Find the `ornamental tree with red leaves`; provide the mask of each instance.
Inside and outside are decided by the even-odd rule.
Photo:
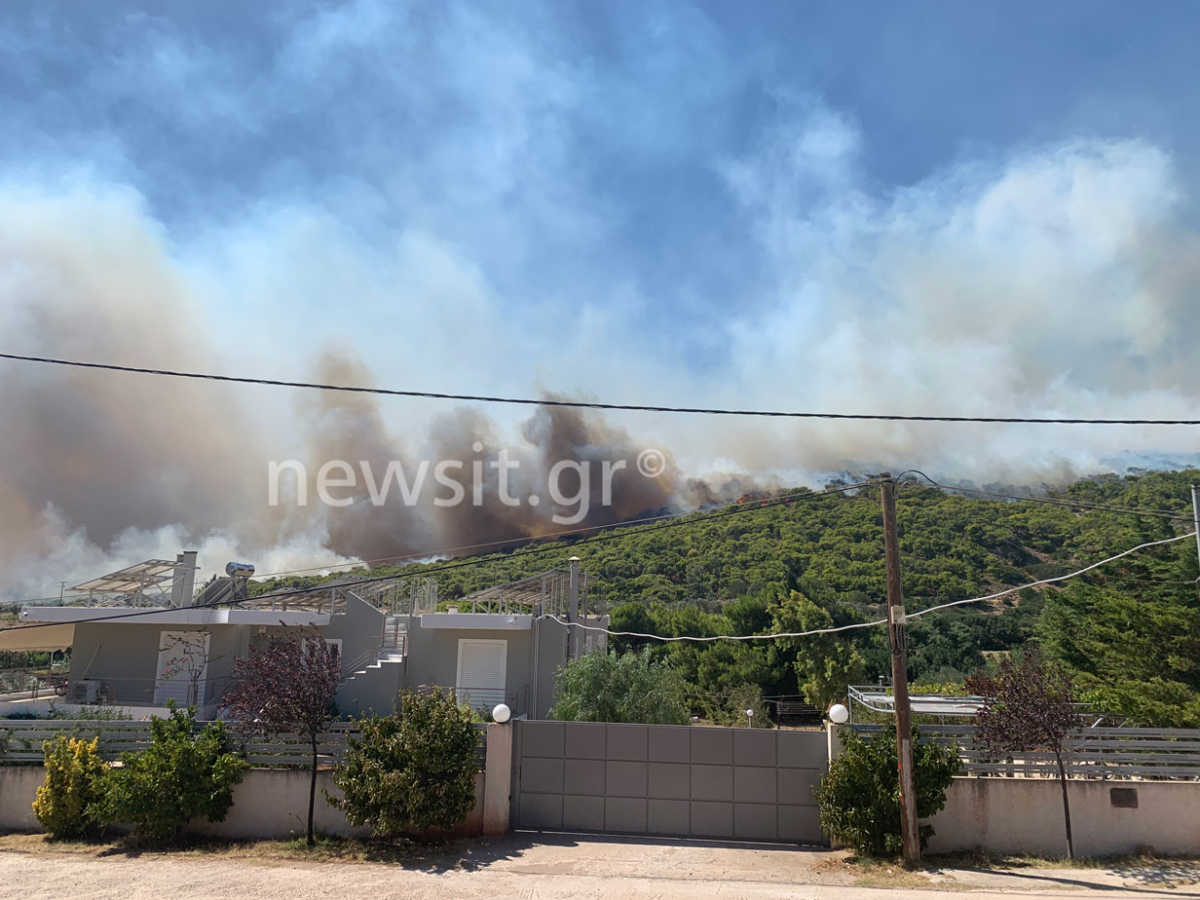
[[[1055,757],[1061,786],[1068,859],[1074,857],[1066,773],[1063,759],[1069,737],[1079,729],[1080,723],[1073,702],[1073,685],[1069,674],[1060,666],[1046,662],[1034,653],[1026,652],[1017,659],[1005,658],[994,677],[978,674],[968,677],[964,683],[968,691],[984,698],[984,704],[976,713],[974,743],[990,753],[1002,755],[1018,751],[1050,751]]]
[[[285,628],[282,633],[275,633],[253,648],[249,656],[235,660],[232,683],[223,699],[226,715],[246,730],[265,734],[298,733],[307,737],[311,748],[310,785],[307,825],[307,842],[310,847],[315,843],[313,826],[319,739],[335,717],[334,700],[340,679],[340,659],[315,628]]]

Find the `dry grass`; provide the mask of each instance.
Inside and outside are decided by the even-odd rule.
[[[860,887],[959,890],[968,889],[970,873],[991,874],[1017,873],[1023,870],[1089,870],[1111,873],[1136,884],[1167,888],[1178,887],[1200,883],[1200,861],[1193,858],[1165,857],[1148,851],[1129,855],[1073,860],[974,851],[924,856],[918,867],[906,868],[898,859],[882,859],[856,856],[848,852],[842,857],[832,856],[813,867],[815,871],[842,877]]]
[[[976,850],[947,854],[930,855],[923,859],[922,868],[1034,869],[1096,869],[1117,870],[1156,865],[1176,865],[1182,863],[1197,863],[1194,859],[1158,855],[1150,851],[1117,856],[1077,858],[1073,859],[1004,854]]]
[[[944,889],[961,889],[965,886],[951,877],[928,873],[921,868],[908,868],[896,860],[861,857],[848,854],[840,858],[831,856],[814,865],[813,870],[818,873],[840,876],[856,886],[877,888]]]
[[[161,855],[203,857],[219,859],[257,861],[266,863],[301,862],[362,862],[399,864],[406,867],[444,870],[473,868],[478,858],[486,855],[487,842],[475,838],[432,843],[421,843],[405,840],[385,841],[319,836],[314,847],[308,847],[303,836],[285,840],[259,840],[237,841],[191,836],[170,847],[140,845],[123,836],[108,837],[94,840],[57,840],[41,833],[0,835],[0,851],[39,855],[74,855],[94,858]]]

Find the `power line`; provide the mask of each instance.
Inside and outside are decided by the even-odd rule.
[[[666,522],[640,530],[639,534],[649,534],[677,527],[718,519],[756,509],[818,498],[860,489],[875,483],[868,481],[819,491],[799,492],[745,504],[732,504],[710,513],[677,515]],[[446,563],[420,570],[412,574],[421,576],[468,566],[500,561],[489,557],[477,557],[466,560]],[[613,523],[605,533],[572,542],[571,548],[612,540],[623,535],[615,533],[624,523]],[[318,586],[256,595],[255,599],[267,597],[278,598],[327,590],[331,585]],[[558,549],[552,543],[502,557],[506,561]],[[395,574],[361,579],[336,585],[338,587],[349,587],[395,579]]]
[[[679,636],[664,636],[653,634],[634,632],[615,631],[599,626],[590,626],[575,622],[568,622],[552,614],[544,614],[541,618],[547,618],[555,621],[562,625],[619,637],[631,637],[670,642],[690,641],[697,642],[769,640],[802,637],[834,633],[848,630],[867,628],[887,623],[886,619],[844,625],[798,632],[784,632],[769,634],[698,636],[683,635]]]
[[[915,618],[936,611],[956,606],[996,599],[1025,589],[1058,582],[1075,577],[1128,555],[1147,548],[1174,542],[1197,536],[1193,530],[1185,534],[1159,540],[1142,543],[1121,553],[1068,574],[1040,580],[984,596],[945,603],[908,614],[907,618]]]
[[[839,494],[869,486],[873,481],[830,488],[819,492],[799,492],[746,504],[732,504],[714,512],[699,515],[685,514],[639,532],[645,534],[722,518],[756,509]],[[0,629],[0,634],[10,631],[49,627],[64,624],[81,624],[169,612],[213,608],[220,605],[219,601],[213,603],[154,609],[85,619],[72,623],[33,623]],[[393,580],[404,576],[389,575],[364,578],[335,584],[324,584],[282,591],[272,591],[249,598],[255,600],[284,598]],[[411,574],[415,576],[424,576],[450,570],[500,561],[490,557],[474,557],[424,568]],[[606,541],[624,536],[614,532],[624,523],[614,523],[608,532],[573,542],[571,548]],[[505,561],[559,549],[551,543],[504,557]]]
[[[437,556],[447,556],[466,550],[475,550],[517,544],[557,541],[574,535],[627,528],[665,520],[684,518],[695,514],[675,512],[624,520],[617,522],[574,529],[566,529],[544,534],[524,536],[445,548],[435,549],[324,566],[317,566],[304,569],[255,574],[254,579],[272,578],[316,572],[328,571],[332,569],[392,562],[397,564]],[[772,504],[788,502],[792,499],[805,495],[798,490],[781,496],[751,501],[747,504],[739,504],[739,508],[754,508],[750,504],[765,505],[769,500]]]
[[[1191,521],[1191,514],[1183,514],[1162,510],[1131,507],[1123,507],[1077,501],[1066,498],[1037,497],[1014,495],[942,484],[918,469],[909,469],[897,477],[897,481],[905,475],[914,474],[923,478],[933,486],[946,491],[1023,502],[1037,503],[1072,508],[1076,508],[1169,519]]]
[[[602,531],[602,534],[572,542],[570,546],[575,547],[616,538],[615,532],[628,526],[637,526],[650,522],[668,520],[657,526],[643,530],[643,534],[680,526],[693,524],[752,510],[856,490],[874,483],[869,481],[818,491],[797,490],[784,495],[743,503],[731,504],[709,513],[667,514],[560,532],[549,535],[513,539],[468,546],[463,549],[523,542],[548,542],[547,546],[532,548],[502,558],[508,560],[554,549],[553,542],[580,532]],[[492,557],[480,557],[457,563],[450,563],[420,570],[413,575],[423,575],[461,566],[500,561]],[[396,574],[343,583],[337,586],[349,586],[394,579]],[[256,596],[282,597],[290,594],[270,592]],[[301,591],[313,592],[323,590],[326,586],[315,586]],[[454,550],[432,551],[428,555],[440,555]]]
[[[617,637],[631,637],[669,642],[688,641],[697,642],[770,640],[805,637],[873,627],[888,624],[887,618],[797,632],[782,632],[769,634],[698,636],[665,636],[647,633],[616,631],[600,626],[590,626],[575,622],[567,622],[551,614],[546,614],[543,618],[549,618],[563,625],[606,634]],[[1146,548],[1195,537],[1196,531],[1158,541],[1146,542],[1068,574],[1009,588],[989,595],[945,603],[905,615],[910,619],[955,606],[991,600],[1029,588],[1070,579]]]
[[[755,409],[670,406],[545,398],[541,399],[369,387],[227,375],[80,361],[0,352],[0,358],[71,367],[199,380],[405,397],[505,404],[625,411],[811,419],[962,423],[1093,425],[1127,425],[1200,426],[1200,419],[1141,419],[920,415],[784,411]]]

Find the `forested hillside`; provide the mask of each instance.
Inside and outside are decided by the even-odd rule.
[[[482,557],[477,564],[439,573],[439,596],[445,600],[562,564],[567,555],[578,555],[605,588],[614,629],[670,635],[752,634],[802,630],[880,618],[885,598],[882,531],[878,489],[815,496],[802,491],[791,502],[742,507],[734,514],[667,527],[649,525],[608,534],[602,539],[566,541]],[[909,677],[919,682],[953,682],[986,664],[989,652],[1010,650],[1032,641],[1073,669],[1095,708],[1148,724],[1200,726],[1200,608],[1196,544],[1187,539],[1138,553],[1059,586],[1025,590],[1004,600],[936,612],[910,624]],[[986,499],[907,483],[898,490],[898,510],[906,607],[911,611],[1065,573],[1141,543],[1191,531],[1189,485],[1200,471],[1095,477],[1029,500]],[[693,684],[696,708],[719,718],[725,703],[742,704],[747,693],[801,693],[821,705],[842,694],[847,682],[872,681],[890,671],[885,631],[875,627],[815,638],[776,641],[654,644]],[[419,573],[438,564],[377,570],[372,574]],[[269,586],[308,584],[310,580],[286,580]]]

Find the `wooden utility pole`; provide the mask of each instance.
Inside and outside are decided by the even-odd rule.
[[[920,861],[920,845],[916,806],[912,744],[911,714],[907,681],[905,614],[903,602],[895,505],[895,483],[886,472],[881,478],[881,496],[885,546],[889,633],[892,662],[892,677],[897,740],[901,811],[901,831],[904,861],[908,866]]]
[[[578,625],[579,615],[580,571],[580,557],[572,556],[569,560],[569,575],[567,613],[568,633],[567,638],[568,660],[578,659],[581,655],[579,651],[581,644]]]
[[[1191,487],[1191,495],[1193,510],[1194,527],[1196,532],[1196,539],[1198,555],[1198,559],[1200,559],[1200,496],[1198,496],[1198,486],[1193,484]]]

